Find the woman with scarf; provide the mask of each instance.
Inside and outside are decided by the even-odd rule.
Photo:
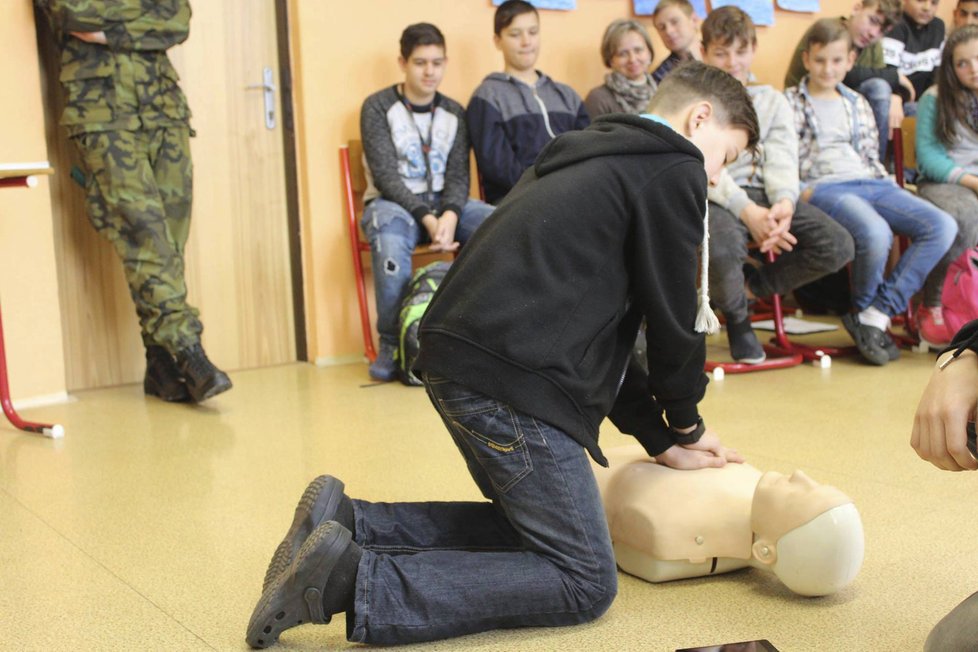
[[[619,19],[612,22],[605,31],[601,45],[601,53],[604,63],[611,71],[606,75],[604,84],[592,89],[585,100],[585,107],[592,120],[601,115],[612,113],[643,113],[656,89],[656,84],[648,70],[654,57],[653,45],[646,29],[637,21],[629,19]]]

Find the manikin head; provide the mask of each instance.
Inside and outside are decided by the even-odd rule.
[[[863,529],[857,510],[848,497],[836,488],[815,482],[801,471],[796,471],[789,477],[776,472],[765,473],[757,484],[751,508],[751,528],[755,535],[751,552],[754,565],[771,570],[793,592],[808,596],[820,596],[837,592],[853,579],[861,567],[864,551]]]

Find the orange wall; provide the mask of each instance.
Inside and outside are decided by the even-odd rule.
[[[304,223],[304,253],[310,357],[329,362],[356,359],[362,351],[341,193],[336,147],[358,136],[358,118],[361,101],[369,94],[400,79],[397,43],[402,29],[412,22],[427,21],[438,25],[446,36],[449,64],[441,91],[465,104],[474,88],[487,73],[502,69],[501,56],[492,44],[493,5],[487,0],[359,0],[352,2],[290,0],[300,152],[301,203]],[[542,50],[538,67],[556,79],[569,84],[582,95],[603,81],[604,70],[598,51],[603,30],[612,19],[631,15],[632,0],[578,0],[578,9],[570,12],[542,11]],[[776,25],[759,29],[759,47],[753,71],[760,82],[780,85],[794,47],[814,16],[776,10]],[[852,7],[851,0],[823,0],[821,16],[846,15]],[[667,56],[648,16],[643,19],[656,43],[656,61]],[[952,3],[944,0],[939,13],[949,25]]]
[[[47,178],[42,177],[38,186],[31,189],[0,189],[0,290],[11,393],[15,399],[61,396],[65,390],[64,362],[51,207]],[[32,5],[28,0],[3,0],[3,18],[0,22],[0,40],[7,56],[0,57],[0,75],[5,91],[5,101],[0,104],[0,163],[47,161],[41,93]]]
[[[346,3],[316,0],[289,0],[295,82],[300,191],[310,357],[327,362],[359,359],[362,352],[339,179],[337,146],[358,135],[358,113],[363,97],[398,80],[397,40],[405,24],[426,20],[438,24],[447,35],[450,63],[442,91],[464,103],[485,73],[501,69],[501,58],[492,45],[492,7],[489,0],[361,0]],[[0,191],[0,293],[6,313],[4,322],[13,394],[15,399],[63,393],[64,367],[50,200],[45,178],[37,189]],[[0,37],[9,56],[0,59],[0,76],[6,88],[17,88],[13,101],[0,103],[0,162],[47,159],[32,9],[29,0],[3,0],[4,20],[0,21]],[[631,0],[580,0],[574,12],[542,12],[543,48],[539,67],[583,94],[602,81],[604,70],[597,53],[603,27],[615,17],[631,15]],[[797,40],[813,16],[776,11],[776,26],[759,30],[760,47],[753,71],[761,82],[778,83]],[[851,5],[847,0],[825,0],[822,15],[843,15]],[[945,0],[939,12],[948,24],[953,5]],[[659,60],[666,55],[653,31]]]

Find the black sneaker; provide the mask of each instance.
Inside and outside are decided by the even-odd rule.
[[[736,362],[754,365],[759,364],[766,359],[766,353],[757,338],[752,328],[749,318],[740,322],[727,322],[727,329],[728,339],[731,355]]]
[[[156,345],[148,345],[146,349],[146,370],[144,378],[144,393],[151,396],[155,396],[165,401],[172,402],[186,402],[192,399],[182,379],[175,361],[169,352],[163,347]]]
[[[252,648],[264,648],[276,643],[281,633],[290,628],[307,623],[327,624],[333,615],[348,610],[353,606],[358,565],[362,554],[361,548],[353,541],[351,532],[335,521],[327,521],[316,528],[302,545],[294,561],[287,571],[279,575],[263,594],[254,610],[247,628],[246,641]]]
[[[860,353],[865,360],[877,366],[883,366],[891,360],[886,348],[886,340],[890,340],[882,330],[859,322],[857,314],[849,313],[842,316],[842,323],[854,341]]]
[[[901,355],[899,347],[889,333],[884,333],[883,338],[883,344],[888,356],[889,361],[896,361]]]
[[[324,521],[337,521],[352,533],[354,532],[353,508],[351,499],[345,495],[343,482],[336,478],[328,475],[322,475],[313,480],[306,488],[296,508],[292,524],[285,537],[277,548],[267,569],[262,589],[263,594],[279,575],[288,569],[302,544],[311,533]]]
[[[228,390],[232,387],[231,381],[227,375],[216,367],[207,357],[200,343],[176,353],[177,366],[193,401],[199,403],[216,395]]]

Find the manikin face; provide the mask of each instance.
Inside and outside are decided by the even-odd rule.
[[[682,56],[686,54],[694,44],[698,25],[695,15],[689,16],[678,6],[669,6],[654,17],[654,26],[663,41],[664,45],[672,52]]]
[[[954,24],[955,28],[967,25],[978,25],[978,1],[973,1],[969,2],[960,2],[954,12]]]
[[[859,49],[863,49],[876,42],[882,37],[885,20],[883,13],[879,11],[877,7],[864,8],[861,3],[855,6],[847,25],[855,47]]]
[[[938,5],[938,0],[904,0],[903,5],[904,12],[915,22],[921,25],[925,25],[932,21],[935,16]]]
[[[433,97],[443,77],[447,60],[443,47],[436,45],[423,45],[415,48],[408,59],[399,58],[399,63],[405,76],[405,90],[409,100],[427,99]]]
[[[709,64],[719,68],[734,77],[743,84],[747,84],[751,65],[757,49],[755,45],[736,38],[733,42],[725,45],[713,42],[703,48],[703,61]]]
[[[500,34],[494,37],[495,46],[503,53],[504,60],[507,66],[518,71],[528,71],[534,68],[539,54],[540,42],[540,29],[538,15],[532,11],[516,16],[510,24],[501,30]]]
[[[846,74],[853,66],[855,59],[855,52],[849,49],[847,41],[842,38],[824,45],[818,44],[812,44],[809,50],[804,52],[802,56],[804,66],[809,74],[808,88],[815,93],[828,91],[841,84]]]
[[[627,31],[619,40],[615,51],[611,59],[611,69],[632,81],[643,80],[651,63],[652,55],[642,35],[634,31]]]
[[[694,108],[686,126],[687,138],[700,149],[704,157],[704,166],[710,183],[715,185],[722,168],[726,165],[733,162],[746,147],[748,138],[745,130],[728,124],[721,124],[709,103],[703,103],[697,106],[708,107],[701,110]]]
[[[952,59],[954,67],[955,74],[962,86],[970,90],[974,93],[978,94],[978,39],[972,39],[956,46],[954,50]]]
[[[765,473],[759,481],[754,494],[751,516],[752,528],[759,538],[775,543],[786,533],[810,521],[831,508],[851,502],[847,496],[834,487],[817,483],[801,471],[796,471],[789,476],[774,472]]]

